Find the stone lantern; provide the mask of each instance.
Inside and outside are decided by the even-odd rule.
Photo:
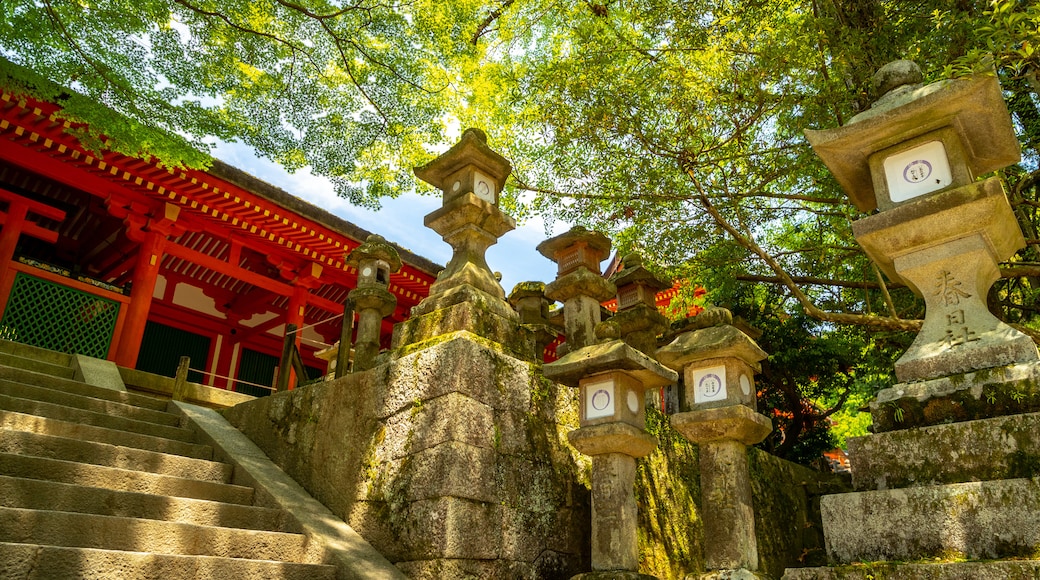
[[[534,350],[532,354],[535,359],[540,360],[546,347],[558,337],[559,329],[549,321],[549,310],[550,302],[545,295],[545,284],[537,281],[530,281],[517,284],[509,294],[508,299],[510,303],[518,313],[521,323],[532,335]]]
[[[443,191],[443,206],[425,217],[424,223],[439,234],[454,250],[452,259],[431,287],[430,296],[446,293],[464,284],[504,301],[506,295],[485,261],[486,249],[496,243],[499,237],[515,228],[515,221],[498,209],[499,195],[511,170],[511,163],[487,145],[486,135],[479,129],[470,128],[464,132],[459,142],[448,151],[424,166],[415,169],[416,176]]]
[[[489,147],[483,131],[471,128],[464,131],[458,143],[427,164],[414,170],[417,177],[440,189],[443,194],[443,206],[424,217],[424,224],[439,234],[453,249],[452,257],[430,288],[429,295],[413,308],[409,319],[395,326],[391,346],[392,350],[424,342],[438,336],[461,331],[471,332],[500,344],[517,353],[529,352],[532,343],[529,333],[517,333],[518,314],[507,301],[499,280],[486,263],[485,252],[503,235],[515,228],[515,221],[498,208],[499,196],[511,169],[510,162]]]
[[[603,328],[597,328],[597,335],[604,334],[603,338],[615,338],[609,335],[615,332],[624,340],[635,348],[650,356],[657,349],[657,336],[668,328],[668,320],[658,311],[656,299],[657,293],[672,286],[670,282],[659,278],[643,266],[642,256],[636,252],[623,257],[623,269],[611,277],[610,281],[616,286],[617,314],[604,324]]]
[[[380,340],[382,319],[392,313],[397,303],[396,297],[387,290],[391,273],[399,271],[402,266],[402,262],[396,249],[379,235],[369,235],[365,242],[350,252],[346,259],[346,263],[354,267],[358,273],[358,286],[347,296],[354,302],[358,315],[358,324],[354,352],[354,369],[361,370],[371,368],[380,349]]]
[[[645,431],[645,392],[674,382],[678,375],[619,339],[571,351],[558,360],[543,367],[545,376],[569,386],[578,386],[581,405],[580,428],[569,434],[570,443],[581,452],[592,457],[592,573],[578,576],[590,579],[620,579],[653,578],[638,574],[637,509],[634,494],[636,459],[652,452],[657,446],[657,440]]]
[[[611,246],[610,240],[605,235],[577,226],[569,231],[539,244],[536,249],[544,256],[558,264],[558,278],[545,287],[545,296],[563,303],[566,342],[563,349],[557,350],[562,354],[595,343],[595,327],[601,320],[601,303],[615,295],[616,287],[601,276],[600,263],[608,256]]]
[[[869,256],[889,278],[903,282],[926,301],[926,317],[916,340],[895,365],[896,377],[903,383],[928,380],[983,369],[1039,360],[1033,340],[994,317],[986,307],[986,293],[999,276],[998,263],[1025,245],[1023,237],[998,177],[976,182],[976,177],[1019,161],[1019,146],[995,75],[982,74],[966,79],[923,85],[921,71],[910,61],[897,61],[882,68],[874,78],[880,98],[870,109],[852,118],[844,128],[805,132],[811,144],[861,211],[881,210],[877,214],[852,222],[854,235]]]
[[[674,414],[671,419],[672,426],[689,440],[699,445],[704,530],[705,542],[705,566],[711,572],[706,578],[740,577],[757,579],[759,560],[747,447],[762,441],[772,430],[771,420],[755,411],[757,405],[753,377],[767,355],[751,338],[733,326],[731,313],[723,308],[711,308],[690,320],[689,330],[679,335],[673,342],[657,351],[657,359],[666,366],[684,373],[686,389],[685,405],[690,411]]]

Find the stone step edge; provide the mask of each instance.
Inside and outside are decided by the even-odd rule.
[[[0,529],[0,541],[10,543],[39,543],[39,536],[46,536],[51,542],[59,539],[64,542],[54,544],[63,546],[194,556],[209,556],[246,558],[245,554],[259,555],[258,559],[291,562],[298,562],[305,551],[306,538],[299,534],[281,532],[212,526],[125,517],[44,510],[0,507],[0,515],[5,523]],[[13,538],[27,536],[29,541]]]
[[[0,339],[0,352],[15,356],[22,358],[29,358],[23,355],[27,353],[37,358],[58,366],[68,366],[71,362],[72,355],[65,353],[19,342],[4,339]]]
[[[134,433],[103,427],[90,425],[18,412],[0,409],[0,428],[40,434],[47,434],[68,437],[75,433],[87,440],[108,444],[198,459],[208,460],[212,459],[212,449],[204,444],[184,442],[155,436]]]
[[[4,475],[0,475],[0,507],[40,510],[162,521],[236,529],[290,533],[300,533],[285,526],[286,515],[279,510],[245,504],[240,504],[203,499],[120,490],[47,480]],[[197,517],[195,511],[204,513],[208,517]],[[8,487],[13,491],[10,495],[3,493]],[[24,494],[19,491],[32,491],[38,493]],[[132,505],[135,511],[129,510]]]
[[[202,481],[211,481],[217,483],[226,483],[230,481],[233,468],[230,464],[204,459],[96,441],[11,429],[5,429],[0,432],[0,452],[67,461],[112,468],[132,469],[153,474],[179,476]],[[98,462],[98,456],[105,456],[102,461]],[[18,439],[26,440],[24,445]],[[86,459],[79,456],[92,456]],[[185,476],[186,471],[193,475]],[[165,469],[164,464],[170,464]]]
[[[12,461],[16,464],[7,466],[13,469],[19,467],[18,462],[23,466],[28,462],[33,468],[30,475],[22,474],[17,477],[77,485],[92,486],[82,480],[85,476],[96,475],[101,480],[124,483],[131,479],[135,485],[168,488],[164,493],[172,497],[193,497],[197,499],[209,499],[213,497],[223,497],[222,501],[226,503],[238,503],[242,505],[252,505],[254,494],[253,487],[227,483],[185,478],[130,469],[108,467],[78,462],[5,453],[0,453],[0,463]],[[185,493],[194,493],[209,497],[199,497],[195,495],[177,495]],[[110,487],[109,489],[120,491],[117,487]],[[68,479],[78,479],[81,481],[68,481]]]
[[[306,553],[301,561],[335,565],[338,571],[338,578],[349,578],[357,580],[407,580],[406,576],[339,517],[305,491],[299,484],[273,463],[261,449],[214,410],[174,400],[170,410],[177,409],[186,417],[190,426],[196,430],[199,439],[214,448],[214,456],[235,466],[232,482],[255,487],[255,504],[285,510],[306,537]]]
[[[179,555],[20,543],[0,542],[0,556],[4,556],[4,571],[14,577],[30,580],[49,580],[59,574],[65,577],[72,571],[82,571],[84,566],[93,563],[105,570],[92,570],[97,578],[127,580],[152,580],[160,577],[166,580],[193,580],[197,578],[277,578],[281,580],[334,580],[336,570],[332,566],[279,561],[195,555]]]
[[[187,443],[192,443],[192,433],[184,427],[164,425],[92,411],[64,405],[32,399],[0,394],[0,409],[28,414],[46,418],[69,421],[74,423],[104,428],[127,433],[149,436]]]
[[[25,370],[35,372],[39,372],[61,378],[70,379],[74,379],[74,371],[71,367],[71,360],[67,363],[62,364],[45,360],[41,358],[29,358],[15,353],[7,352],[0,350],[0,364]]]
[[[832,567],[787,568],[781,580],[917,580],[923,578],[931,580],[999,580],[1012,579],[1031,580],[1040,576],[1040,560],[979,560],[973,561],[939,562],[872,562]]]
[[[105,407],[104,413],[116,417],[175,427],[179,427],[178,417],[167,412],[143,407],[120,401],[104,399],[69,391],[7,379],[0,378],[0,393],[12,397],[23,398],[48,403],[57,404],[86,411],[102,412],[89,407]],[[64,402],[60,402],[39,398],[41,395],[45,397],[56,397]],[[32,394],[19,392],[27,389],[34,392]]]
[[[92,385],[83,382],[32,371],[17,367],[7,366],[0,364],[0,379],[40,386],[57,390],[68,390],[77,394],[110,401],[118,402],[159,411],[166,411],[169,403],[161,398],[124,391],[120,391]]]

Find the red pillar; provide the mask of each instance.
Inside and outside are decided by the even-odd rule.
[[[140,245],[133,274],[131,295],[124,326],[114,359],[117,365],[129,368],[135,368],[153,295],[159,272],[160,264],[166,239],[165,235],[154,231],[144,233],[144,239]]]
[[[11,200],[3,228],[0,232],[0,289],[11,289],[13,282],[12,278],[16,272],[9,266],[14,257],[17,244],[25,222],[28,210],[28,205]],[[9,297],[9,292],[4,292],[0,297],[0,315],[2,315]]]

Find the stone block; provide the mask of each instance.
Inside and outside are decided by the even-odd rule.
[[[783,576],[783,580],[974,580],[1034,580],[1040,576],[1040,561],[1032,560],[1018,560],[1014,561],[918,563],[894,563],[884,562],[835,567],[797,568],[788,568]]]
[[[395,326],[391,342],[391,349],[422,348],[423,344],[437,337],[459,331],[466,331],[499,344],[516,354],[528,357],[533,348],[530,342],[534,339],[529,332],[520,330],[519,316],[508,303],[468,286],[463,286],[449,292],[424,300],[415,310],[411,318]]]
[[[848,443],[849,454],[853,457],[853,485],[856,490],[879,490],[903,487],[1040,476],[1040,414],[1033,413],[888,432],[850,439]]]
[[[451,497],[443,497],[436,499],[422,500],[411,503],[401,511],[400,526],[396,529],[400,542],[408,550],[404,560],[459,559],[493,560],[500,557],[502,546],[502,510],[498,505]]]
[[[467,559],[455,560],[417,560],[397,563],[398,568],[412,580],[478,580],[493,579],[538,580],[554,577],[539,575],[537,568],[529,562],[517,562],[505,560],[490,561]]]
[[[373,473],[366,485],[359,486],[359,498],[375,498],[400,501],[409,501],[450,496],[484,502],[497,502],[500,498],[496,475],[496,454],[492,449],[477,447],[459,442],[449,441],[423,450],[400,459],[386,462],[371,468]]]
[[[954,422],[1040,411],[1040,363],[1026,363],[988,369],[913,383],[902,383],[880,391],[870,406],[875,433]]]
[[[862,561],[913,560],[936,558],[951,559],[994,559],[1031,556],[1040,548],[1040,481],[1027,478],[831,495],[822,497],[821,505],[828,555],[836,564]]]
[[[417,404],[388,418],[385,422],[385,436],[380,454],[387,459],[398,459],[447,442],[460,442],[471,446],[491,449],[495,444],[495,433],[494,410],[489,406],[457,392],[453,392]]]
[[[371,386],[379,392],[374,395],[378,405],[374,411],[377,418],[385,418],[413,407],[418,402],[425,402],[452,392],[459,393],[498,410],[506,409],[527,411],[530,407],[532,371],[531,365],[476,341],[469,335],[462,333],[453,336],[442,342],[398,359],[387,367],[388,376]]]

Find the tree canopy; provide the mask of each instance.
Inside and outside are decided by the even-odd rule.
[[[415,187],[411,170],[460,126],[482,126],[515,166],[506,203],[520,217],[534,213],[606,231],[624,252],[635,247],[673,276],[693,280],[709,290],[708,300],[729,306],[805,364],[835,365],[828,381],[775,373],[775,387],[815,401],[807,427],[827,415],[824,407],[847,403],[850,389],[868,390],[888,379],[877,375],[919,326],[924,304],[872,265],[852,238],[850,223],[860,215],[807,144],[802,129],[839,127],[872,103],[870,77],[882,64],[902,57],[916,60],[929,82],[990,69],[1000,76],[1023,148],[1024,161],[1002,173],[1029,246],[1008,261],[989,301],[999,316],[1039,338],[1037,289],[1040,284],[1040,78],[1040,7],[1028,0],[491,0],[334,1],[320,0],[10,0],[0,4],[1,87],[62,102],[70,119],[88,122],[93,137],[122,152],[154,155],[169,164],[205,164],[208,139],[240,140],[293,171],[305,166],[334,179],[340,193],[362,204]],[[783,333],[819,339],[811,349],[783,340]]]

